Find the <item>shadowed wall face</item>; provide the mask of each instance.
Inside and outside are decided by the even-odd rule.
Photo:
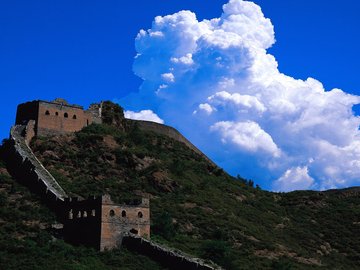
[[[93,247],[98,250],[100,248],[101,224],[101,197],[95,197],[80,201],[76,198],[66,198],[63,207],[63,214],[64,232],[65,240],[71,243],[79,245],[83,245]]]
[[[17,109],[16,120],[16,125],[26,125],[29,120],[33,120],[37,121],[39,108],[39,102],[37,101],[31,101],[33,102],[29,102],[23,103],[18,105]]]

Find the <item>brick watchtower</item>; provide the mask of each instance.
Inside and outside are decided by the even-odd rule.
[[[42,136],[74,132],[81,130],[84,127],[92,123],[101,123],[101,104],[92,104],[88,110],[84,110],[82,106],[76,105],[71,105],[64,99],[58,98],[51,102],[47,101],[39,100],[23,103],[17,106],[16,125],[21,125],[26,124],[31,120],[35,120],[34,132],[35,130],[35,135]]]

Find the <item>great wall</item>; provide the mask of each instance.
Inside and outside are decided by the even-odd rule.
[[[84,110],[80,105],[69,105],[64,99],[57,99],[51,102],[38,100],[21,104],[18,107],[15,125],[11,128],[9,140],[3,145],[4,151],[4,158],[9,171],[15,178],[41,197],[44,203],[57,214],[57,218],[63,225],[63,234],[66,241],[75,244],[81,244],[95,248],[101,251],[118,247],[122,245],[157,260],[170,269],[222,269],[216,265],[208,264],[201,260],[155,243],[150,240],[150,199],[144,198],[139,202],[128,204],[118,205],[113,202],[109,195],[84,199],[70,198],[56,180],[35,156],[29,145],[31,139],[35,136],[44,136],[69,133],[75,132],[92,123],[102,123],[102,103],[92,104],[88,110]],[[175,129],[171,127],[147,121],[135,121],[139,129],[155,132],[181,142],[216,166],[213,162]]]

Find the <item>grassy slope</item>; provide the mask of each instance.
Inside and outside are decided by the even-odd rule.
[[[313,192],[295,192],[287,194],[278,194],[259,190],[248,186],[217,169],[212,167],[203,159],[182,144],[150,132],[143,132],[134,127],[121,129],[106,125],[92,125],[73,135],[48,138],[39,138],[31,144],[35,152],[69,194],[83,196],[110,193],[115,201],[120,202],[125,199],[143,195],[151,197],[152,238],[194,255],[211,259],[228,269],[326,269],[330,268],[347,269],[355,269],[360,258],[359,218],[360,208],[358,195],[345,197],[341,193],[336,194]],[[66,247],[76,253],[74,248]],[[103,262],[98,254],[99,262]]]

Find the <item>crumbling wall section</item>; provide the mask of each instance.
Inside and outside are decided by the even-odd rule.
[[[88,119],[92,119],[92,123],[99,124],[103,123],[102,122],[102,106],[103,102],[99,102],[101,103],[94,103],[89,106],[88,110],[85,111],[86,116],[87,114]]]

